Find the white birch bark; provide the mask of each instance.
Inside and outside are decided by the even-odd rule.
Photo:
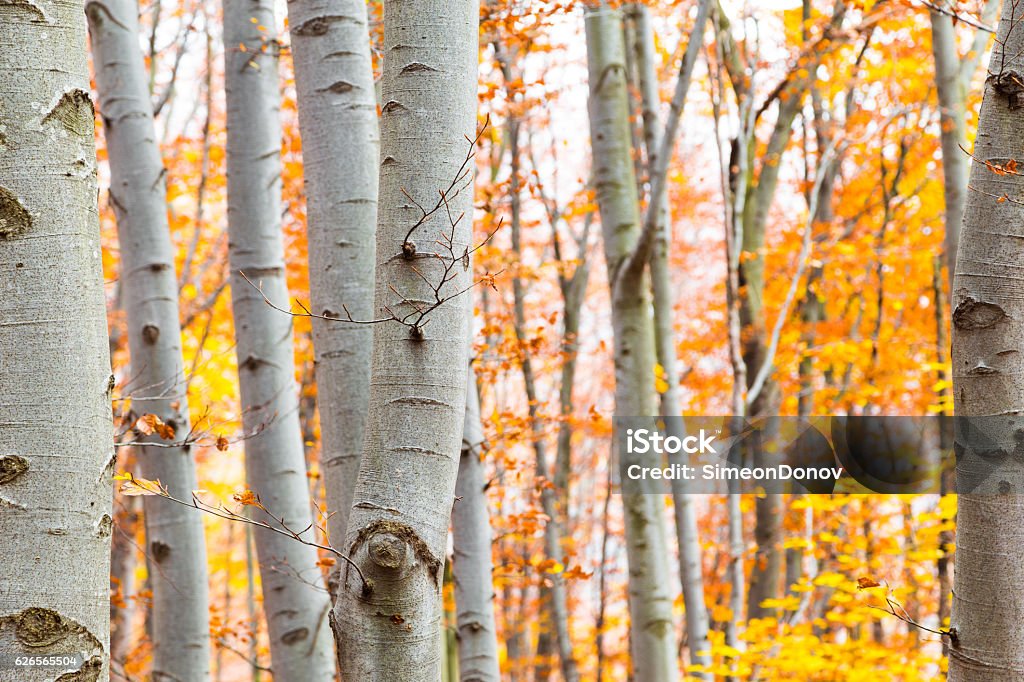
[[[291,0],[288,6],[306,189],[311,309],[320,315],[345,317],[346,308],[356,320],[373,318],[374,244],[378,182],[379,136],[366,4],[358,0]],[[330,538],[339,543],[343,541],[362,449],[369,390],[372,332],[371,326],[312,319],[322,443],[321,461],[328,509],[333,513],[329,521]]]
[[[117,219],[121,259],[122,302],[126,312],[131,367],[132,407],[133,415],[155,414],[182,436],[191,431],[185,384],[174,255],[167,215],[163,164],[156,139],[147,75],[139,46],[136,3],[129,0],[93,0],[87,4],[97,86],[111,170],[110,197]],[[149,495],[143,499],[147,551],[153,565],[149,583],[153,595],[150,618],[154,679],[206,680],[209,676],[209,613],[205,539],[201,514]],[[136,458],[143,478],[162,481],[172,495],[185,500],[198,486],[190,447],[140,447]],[[167,445],[158,434],[138,439]]]
[[[660,196],[651,196],[659,203],[646,209],[655,212],[655,235],[649,262],[652,284],[657,359],[663,370],[666,389],[661,394],[661,415],[679,417],[682,413],[680,394],[680,376],[676,354],[674,321],[675,301],[669,261],[671,217],[667,191],[662,191]],[[687,641],[691,665],[710,666],[709,620],[704,594],[701,551],[695,506],[684,480],[673,480],[672,485],[680,568],[680,578],[685,610]],[[662,149],[659,115],[660,101],[655,64],[654,34],[647,5],[635,4],[630,6],[635,27],[637,65],[648,173],[658,172],[653,161]],[[673,457],[676,464],[685,464],[685,455],[680,454]],[[688,40],[702,42],[702,34],[694,34]],[[695,679],[706,679],[702,673],[693,673]]]
[[[0,661],[9,666],[15,657],[86,653],[86,662],[71,675],[81,682],[93,682],[109,678],[109,567],[110,563],[112,442],[110,400],[112,391],[99,238],[93,107],[89,92],[85,22],[82,2],[46,3],[27,1],[0,4],[0,202],[0,537],[4,537],[0,563]],[[16,672],[17,682],[41,682],[54,679],[53,668],[22,668]],[[6,667],[0,676],[16,674]]]
[[[488,504],[485,490],[486,478],[481,456],[484,440],[475,374],[471,371],[467,373],[467,395],[461,455],[452,514],[452,527],[454,562],[453,568],[456,610],[456,628],[458,643],[459,679],[463,682],[499,682],[500,676],[494,609],[492,537]]]
[[[1014,0],[1005,0],[981,108],[969,185],[975,189],[967,197],[953,288],[952,366],[956,416],[1006,415],[1005,427],[997,429],[995,418],[986,421],[993,451],[1001,447],[1005,453],[1020,452],[1019,416],[1024,410],[1024,359],[1019,351],[1024,314],[1019,263],[1023,257],[1024,218],[1019,200],[1024,183],[1018,173],[996,174],[986,164],[1004,165],[1020,153],[1020,141],[1024,136],[1021,77],[1024,72],[1024,33],[1019,25],[1024,18],[1024,7]],[[969,494],[960,493],[958,502],[954,585],[949,646],[949,681],[954,682],[983,679],[997,681],[1020,680],[1024,655],[1024,593],[1020,589],[1024,569],[1019,550],[1024,542],[1024,473],[1016,456],[1008,453],[998,465],[1000,469]],[[977,455],[957,458],[958,477],[972,474]]]
[[[281,225],[281,211],[279,89],[273,7],[271,0],[224,0],[225,79],[227,112],[227,170],[229,258],[245,444],[247,482],[270,512],[296,533],[310,527],[312,521],[296,389],[291,317],[268,306],[260,292],[245,282],[242,272],[277,306],[288,307]],[[315,549],[272,531],[256,529],[254,535],[262,583],[274,678],[280,682],[308,682],[334,679],[327,616],[330,601],[323,587]],[[302,536],[314,540],[310,530]]]
[[[472,161],[464,167],[468,143],[476,128],[479,3],[475,0],[393,0],[384,4],[384,61],[382,85],[380,186],[376,251],[375,316],[410,316],[415,329],[392,320],[374,325],[370,399],[363,453],[343,549],[355,564],[344,564],[333,618],[343,679],[360,681],[439,680],[442,672],[440,643],[442,570],[457,473],[465,410],[469,297],[450,298],[470,285],[471,271],[467,249],[472,247]],[[423,218],[457,177],[464,177],[446,194],[447,206]],[[433,307],[422,321],[416,313]],[[441,244],[451,238],[451,253]]]
[[[612,317],[615,340],[615,407],[617,415],[642,416],[655,414],[654,367],[655,363],[654,332],[650,312],[650,295],[643,262],[625,268],[640,234],[640,220],[631,150],[622,25],[619,12],[602,5],[588,9],[585,14],[590,90],[590,120],[596,194],[600,212],[612,302]],[[679,679],[672,614],[673,595],[670,586],[662,500],[658,493],[622,492],[629,571],[632,665],[636,679],[654,682]],[[622,470],[640,458],[628,453],[619,453]]]
[[[945,210],[945,240],[946,258],[949,273],[955,273],[957,248],[966,198],[969,161],[961,146],[966,145],[966,94],[961,75],[961,62],[957,46],[955,29],[951,16],[934,10],[930,14],[936,86],[940,116],[940,138],[944,184]]]

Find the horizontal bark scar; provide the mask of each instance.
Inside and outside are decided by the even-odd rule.
[[[1005,311],[998,305],[991,303],[979,301],[971,297],[967,297],[959,303],[953,313],[952,320],[955,327],[962,330],[977,330],[991,327],[1008,317]]]
[[[446,458],[445,454],[436,450],[415,446],[400,446],[393,449],[396,452],[404,452]]]
[[[382,113],[388,114],[401,112],[404,111],[408,111],[408,108],[396,101],[390,100],[384,105],[382,109]]]
[[[412,62],[401,68],[400,74],[403,75],[415,73],[436,72],[439,70],[420,62]]]
[[[33,23],[49,23],[49,19],[40,7],[34,3],[27,0],[0,0],[0,10],[6,7],[12,8],[15,12],[19,11],[31,14]]]
[[[290,631],[281,636],[281,641],[286,645],[294,645],[307,639],[309,635],[309,630],[305,627],[301,627]]]
[[[400,510],[389,507],[385,507],[369,501],[363,501],[352,505],[355,508],[385,511],[392,514],[401,514]]]
[[[966,372],[965,374],[971,376],[983,376],[999,374],[1002,373],[997,369],[989,366],[981,362]]]
[[[42,120],[43,124],[53,122],[58,123],[71,133],[78,136],[92,136],[94,129],[94,109],[90,95],[85,90],[74,88],[63,93],[57,102]]]
[[[418,407],[427,407],[431,406],[450,407],[449,405],[441,401],[432,398],[419,396],[405,396],[389,401],[388,405],[406,405]]]
[[[8,239],[19,235],[29,230],[32,225],[32,217],[24,206],[12,192],[0,186],[0,239]]]
[[[352,17],[340,15],[323,15],[304,21],[290,32],[294,35],[304,37],[312,37],[321,36],[325,34],[329,31],[332,24],[339,23],[349,23],[361,26],[362,22]]]
[[[330,92],[336,94],[345,94],[359,87],[351,83],[343,80],[339,80],[326,87],[318,88],[316,92]]]

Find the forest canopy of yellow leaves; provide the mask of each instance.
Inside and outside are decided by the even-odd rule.
[[[510,680],[546,680],[558,661],[544,606],[554,574],[567,584],[573,652],[583,679],[626,680],[629,660],[626,552],[621,509],[612,502],[609,467],[614,380],[610,310],[589,163],[582,2],[485,2],[481,27],[480,122],[490,121],[476,148],[475,232],[479,241],[498,231],[476,254],[475,271],[494,283],[474,289],[475,365],[481,390],[494,544],[494,587],[503,673]],[[925,3],[909,1],[732,2],[721,2],[751,69],[755,101],[766,103],[750,151],[754,172],[777,165],[780,184],[768,210],[765,244],[739,260],[764,262],[763,325],[770,329],[783,314],[775,363],[781,414],[931,414],[950,410],[949,360],[941,330],[948,324],[943,249],[945,203],[929,17]],[[709,665],[683,668],[720,679],[799,680],[932,680],[945,669],[939,614],[948,614],[937,565],[951,555],[955,498],[839,495],[786,498],[781,546],[786,558],[786,589],[762,604],[768,616],[747,621],[737,641],[727,644],[726,625],[738,616],[731,609],[729,566],[739,560],[749,575],[758,560],[751,534],[738,558],[729,545],[727,501],[702,495],[696,503],[706,604],[711,622]],[[246,482],[227,262],[225,136],[221,34],[216,6],[196,0],[155,1],[140,7],[153,96],[169,95],[157,118],[168,188],[167,204],[176,255],[193,444],[203,498],[236,509],[260,502]],[[728,414],[734,377],[730,364],[721,160],[738,125],[734,104],[721,88],[723,48],[710,30],[697,66],[669,179],[671,281],[678,299],[672,316],[684,414]],[[209,560],[216,680],[256,679],[270,659],[249,527],[208,513],[204,518]],[[284,231],[290,293],[297,301],[309,301],[303,168],[292,63],[286,44],[282,50]],[[104,189],[100,203],[120,439],[139,432],[173,439],[175,430],[155,416],[133,414],[114,206]],[[319,459],[320,430],[309,318],[293,319],[309,489],[326,519]],[[540,438],[553,445],[565,436],[572,455],[567,488],[560,491],[567,529],[559,558],[545,552],[541,491],[559,471],[537,471],[531,444]],[[124,671],[135,680],[148,675],[150,645],[144,630],[147,561],[137,554],[130,578],[116,575],[114,605],[128,613]],[[695,17],[694,1],[651,2],[662,104],[671,98],[675,70]],[[770,155],[775,88],[791,78],[811,81],[785,149]],[[826,212],[807,222],[815,168],[827,138],[844,145]],[[508,120],[520,122],[522,247],[513,251],[507,228],[512,188],[508,155]],[[160,483],[127,477],[115,503],[117,522],[135,544],[143,534],[135,495],[160,494]],[[585,267],[578,334],[567,340],[565,287]],[[983,54],[969,89],[967,131],[974,131],[984,69]],[[837,4],[845,6],[846,21],[808,56],[809,35],[820,38]],[[560,376],[570,360],[578,365],[571,406],[560,404]],[[525,286],[525,327],[517,330],[511,278]],[[968,23],[955,23],[962,54],[970,53],[980,32]],[[517,57],[515,77],[507,80],[495,58],[494,44]],[[526,398],[521,365],[528,356],[537,379],[537,399]],[[380,2],[368,3],[377,59],[382,38]],[[752,529],[756,500],[745,496],[741,510]],[[980,2],[959,2],[964,16],[981,16]],[[799,261],[809,224],[811,249],[804,269]],[[684,605],[676,598],[673,622],[682,631]],[[791,283],[799,271],[797,302],[786,303]],[[669,389],[661,364],[655,380],[659,394]],[[131,453],[123,448],[119,471],[132,471]],[[450,585],[444,592],[451,625],[454,599]],[[101,160],[105,160],[102,125],[96,124]],[[336,560],[322,551],[325,574]]]

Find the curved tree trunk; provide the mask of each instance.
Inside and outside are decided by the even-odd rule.
[[[276,44],[270,31],[275,24],[271,0],[225,0],[224,7],[225,77],[227,113],[227,169],[229,258],[245,442],[247,481],[269,512],[296,533],[310,527],[312,521],[296,389],[291,317],[270,307],[242,274],[262,289],[264,296],[282,308],[289,306],[280,220],[281,214],[279,91]],[[283,535],[256,528],[254,535],[262,582],[274,678],[280,682],[310,682],[334,679],[328,622],[329,599],[324,590],[315,550]],[[312,530],[302,536],[314,540]]]
[[[344,317],[346,308],[355,319],[372,319],[379,140],[366,4],[358,0],[290,0],[288,10],[303,155],[310,261],[309,270],[312,310],[321,315]],[[370,364],[373,331],[369,325],[312,319],[322,443],[322,461],[331,540],[343,542],[361,453],[369,392]]]
[[[0,657],[7,665],[16,656],[86,653],[87,659],[74,678],[88,682],[109,679],[109,593],[112,445],[110,401],[112,390],[98,227],[93,105],[90,99],[83,3],[38,3],[29,1],[0,4],[0,200],[0,535],[5,539],[0,564]],[[18,682],[53,680],[54,668],[20,668]]]
[[[992,167],[1003,167],[1019,153],[1024,131],[1020,97],[1020,73],[1024,72],[1024,33],[1019,25],[1024,18],[1024,9],[1014,0],[1005,0],[985,88],[970,179],[972,190],[967,197],[953,289],[952,362],[956,417],[1007,415],[1001,419],[993,417],[983,421],[989,456],[999,448],[1006,454],[1020,450],[1020,415],[1024,410],[1024,360],[1019,352],[1024,304],[1019,294],[1022,284],[1019,262],[1023,256],[1024,219],[1019,199],[1024,183],[1018,173],[994,172]],[[1017,457],[1007,456],[997,464],[982,464],[958,427],[957,478],[980,478],[977,473],[999,468],[972,490],[959,490],[954,578],[948,680],[957,682],[981,679],[999,681],[1020,680],[1024,657],[1024,593],[1020,589],[1023,567],[1019,551],[1024,541],[1024,471]]]
[[[173,248],[167,217],[163,162],[156,141],[147,75],[139,46],[136,2],[125,0],[93,1],[87,4],[97,84],[111,170],[110,198],[116,212],[121,258],[121,281],[132,370],[132,414],[154,414],[182,435],[191,432],[185,382]],[[155,679],[206,680],[209,676],[209,613],[205,539],[201,514],[152,495],[143,499],[147,551],[154,565],[149,584],[153,594],[150,620],[153,651],[152,673]],[[186,500],[198,486],[190,447],[141,447],[137,457],[142,477],[161,481],[173,496]],[[158,434],[139,438],[167,445]]]
[[[484,440],[475,374],[471,371],[467,375],[467,398],[461,455],[452,514],[456,619],[460,679],[464,682],[499,682],[500,674],[494,610],[492,536],[486,491],[486,478],[481,456]]]
[[[380,189],[376,256],[375,317],[405,317],[406,325],[390,319],[375,326],[369,407],[364,448],[343,550],[355,564],[341,566],[341,582],[333,615],[343,679],[363,682],[399,680],[437,681],[442,676],[440,643],[442,572],[464,420],[470,296],[452,298],[471,284],[472,160],[465,164],[468,142],[476,128],[479,4],[474,0],[392,0],[384,4],[385,43],[382,94]]]
[[[656,411],[654,381],[655,352],[648,283],[643,263],[630,265],[629,257],[639,237],[640,219],[631,149],[622,24],[619,12],[603,5],[588,9],[585,15],[590,89],[590,116],[595,185],[603,232],[605,253],[611,290],[616,369],[615,410],[620,415],[654,415]],[[672,613],[673,596],[670,585],[662,499],[658,493],[622,492],[629,570],[632,664],[635,677],[646,682],[674,681],[679,678]],[[619,453],[622,470],[641,459],[628,453]]]

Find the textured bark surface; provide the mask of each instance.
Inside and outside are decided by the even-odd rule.
[[[130,395],[134,415],[155,414],[182,435],[191,431],[185,384],[173,248],[167,218],[165,172],[156,138],[147,75],[138,42],[137,6],[131,0],[107,0],[87,3],[98,95],[111,170],[110,196],[117,220],[121,260],[122,304],[126,312],[131,369]],[[153,594],[149,620],[153,654],[152,673],[155,679],[206,680],[209,675],[209,616],[206,550],[201,514],[152,495],[143,499],[147,553],[154,565],[148,585]],[[136,457],[142,477],[161,481],[173,496],[186,500],[197,487],[195,467],[189,446],[176,448],[142,447]],[[140,439],[166,444],[157,433]]]
[[[467,376],[467,398],[461,455],[452,514],[453,562],[460,682],[499,682],[500,676],[494,607],[492,544],[492,533],[485,487],[486,478],[481,456],[484,440],[475,374],[471,370]]]
[[[670,256],[671,216],[667,192],[662,192],[656,206],[648,206],[647,211],[657,211],[655,218],[656,232],[649,262],[652,285],[656,357],[663,370],[666,387],[661,394],[660,415],[679,417],[682,413],[680,394],[680,375],[675,344],[675,294],[671,275]],[[702,557],[695,505],[684,480],[672,480],[672,491],[680,565],[680,579],[685,611],[687,647],[691,664],[710,666],[709,618],[704,596]],[[660,102],[655,64],[656,54],[649,9],[645,5],[635,4],[630,9],[635,27],[635,49],[648,173],[656,172],[654,158],[662,149],[662,136],[659,112]],[[671,455],[674,464],[686,464],[686,454]],[[703,43],[703,36],[694,34],[688,40]],[[695,679],[705,679],[702,673],[693,673]],[[669,424],[679,424],[676,419]]]
[[[80,682],[108,679],[108,658],[112,445],[110,398],[112,391],[98,225],[93,106],[89,93],[85,21],[82,2],[36,4],[27,2],[0,4],[0,200],[0,415],[0,538],[0,658],[9,663],[15,656],[86,653],[88,661],[74,674]],[[53,669],[27,668],[17,671],[18,682],[53,680]]]
[[[1024,183],[1017,173],[996,174],[986,164],[1002,165],[1020,153],[1020,142],[1024,137],[1024,111],[1019,104],[1020,74],[1024,72],[1024,6],[1015,0],[1005,0],[983,98],[969,184],[975,191],[968,192],[953,288],[952,363],[956,416],[1006,415],[1005,428],[995,429],[995,419],[988,422],[992,448],[1015,454],[1020,448],[1020,416],[1024,411],[1024,356],[1020,353],[1024,307],[1021,296],[1024,223],[1019,199]],[[1024,471],[1017,456],[1008,454],[999,463],[1000,470],[970,494],[959,494],[951,629],[957,634],[949,639],[949,680],[955,682],[979,680],[1010,681],[1024,678],[1024,593],[1020,588],[1024,570],[1019,554],[1024,541]],[[958,477],[971,474],[978,466],[977,455],[957,458]],[[1012,200],[997,201],[1006,193]]]
[[[743,331],[743,356],[747,372],[748,390],[752,387],[766,362],[771,362],[768,351],[768,331],[763,308],[764,274],[764,255],[769,210],[774,198],[779,179],[780,160],[791,137],[794,122],[801,109],[806,80],[796,79],[795,83],[784,91],[786,96],[779,99],[777,119],[762,159],[760,172],[755,174],[752,163],[746,181],[746,200],[743,206],[742,250],[755,256],[741,262],[739,267],[740,303],[740,321]],[[783,510],[782,497],[778,495],[764,495],[756,499],[754,536],[756,549],[747,598],[747,618],[757,618],[774,615],[773,611],[762,608],[762,601],[779,597],[783,568],[784,554],[781,547]],[[780,397],[777,384],[770,373],[753,400],[748,399],[748,412],[755,417],[778,414]],[[770,464],[763,454],[753,459],[756,467]],[[755,148],[755,138],[739,142]]]
[[[312,521],[296,389],[291,317],[268,306],[260,294],[239,274],[243,272],[278,306],[289,307],[280,221],[281,211],[279,92],[276,42],[266,28],[275,26],[271,0],[227,0],[224,4],[225,71],[227,114],[227,169],[229,257],[245,441],[247,481],[269,511],[295,532],[308,528]],[[333,679],[334,669],[327,617],[330,605],[322,580],[315,550],[286,536],[258,529],[255,533],[274,676],[280,682],[319,682]],[[313,540],[312,531],[302,537]]]
[[[957,47],[955,28],[951,16],[937,11],[930,11],[932,47],[934,57],[936,86],[940,110],[940,137],[944,185],[945,211],[945,237],[946,259],[949,273],[955,272],[957,250],[966,197],[969,168],[969,158],[960,147],[967,142],[966,125],[966,94],[961,74],[961,62]]]
[[[359,568],[341,567],[342,578],[333,614],[344,680],[438,680],[442,662],[438,633],[441,620],[440,586],[465,413],[469,295],[448,299],[470,285],[470,263],[455,262],[439,243],[450,235],[456,261],[471,247],[472,174],[447,195],[448,210],[442,207],[407,235],[459,175],[476,127],[479,5],[475,0],[393,0],[384,4],[384,48],[375,317],[400,316],[431,306],[439,299],[434,292],[448,271],[455,276],[439,289],[444,303],[431,310],[419,334],[393,320],[374,325],[370,399],[365,440],[344,549]]]
[[[295,72],[307,207],[311,309],[321,315],[345,317],[346,308],[355,320],[373,318],[374,257],[378,176],[379,135],[365,1],[353,0],[291,0],[288,5],[291,46]],[[372,327],[313,318],[313,333],[322,443],[321,463],[323,468],[331,540],[343,542],[362,448],[369,391]]]
[[[621,16],[618,11],[601,6],[587,10],[585,17],[590,89],[590,119],[595,186],[601,219],[606,262],[611,289],[615,368],[615,409],[618,416],[646,416],[656,414],[654,381],[655,349],[649,290],[643,267],[622,268],[639,237],[640,220],[632,158]],[[679,679],[675,637],[672,619],[672,593],[668,567],[662,498],[654,494],[623,493],[629,569],[632,666],[636,679],[655,682]],[[619,453],[622,471],[640,457]]]

